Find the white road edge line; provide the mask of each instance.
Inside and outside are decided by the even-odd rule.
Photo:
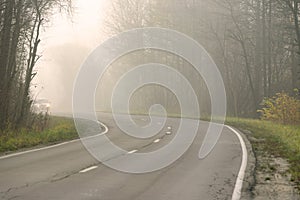
[[[79,141],[82,139],[87,139],[103,135],[107,133],[108,131],[108,127],[104,124],[103,123],[98,121],[98,123],[102,125],[105,129],[103,132],[94,136],[84,137],[86,138],[77,139],[61,143],[53,145],[40,148],[36,149],[29,150],[21,152],[11,154],[3,156],[0,157],[0,160],[4,159],[21,155],[29,153],[37,152],[38,151],[45,150],[57,147],[68,144]]]
[[[247,153],[247,149],[244,141],[242,137],[236,130],[231,127],[226,125],[225,127],[226,127],[236,134],[239,139],[242,149],[242,161],[241,165],[236,181],[234,189],[232,196],[232,200],[239,200],[241,197],[241,192],[246,169],[248,156]],[[8,158],[25,154],[34,152],[48,149],[53,148],[67,144],[69,144],[80,140],[81,139],[77,139],[66,142],[65,142],[58,144],[37,149],[30,150],[22,152],[11,154],[4,156],[0,157],[0,160],[7,158]],[[105,131],[97,135],[88,137],[83,139],[85,139],[95,137],[105,134],[108,132],[108,127],[104,124],[100,122],[99,122],[105,129]],[[86,169],[81,171],[79,172],[83,173],[85,172],[81,172],[89,169],[88,171],[92,169],[88,168]],[[156,143],[160,141],[160,139],[158,139],[153,142]],[[98,168],[98,166],[92,166],[93,169]]]
[[[248,158],[246,145],[242,137],[236,130],[231,127],[227,125],[224,127],[226,127],[236,134],[240,142],[242,150],[242,161],[238,175],[236,181],[232,196],[232,200],[240,200],[242,191],[243,179],[244,181],[245,172],[247,165],[247,160]]]
[[[87,168],[80,171],[78,172],[81,173],[85,173],[94,169],[98,168],[98,166],[93,166],[88,168]]]

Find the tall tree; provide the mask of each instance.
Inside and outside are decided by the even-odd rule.
[[[33,69],[39,57],[38,53],[38,49],[40,41],[40,34],[41,28],[45,21],[51,16],[51,12],[55,9],[69,9],[71,6],[71,0],[64,1],[62,0],[1,0],[0,3],[0,131],[8,127],[6,126],[16,126],[19,124],[24,125],[28,122],[26,117],[30,112],[31,101],[30,92],[30,85],[36,73]]]

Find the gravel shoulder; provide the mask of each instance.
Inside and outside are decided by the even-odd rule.
[[[243,185],[242,198],[240,199],[263,200],[300,200],[299,191],[296,186],[296,185],[292,180],[291,175],[289,172],[289,164],[287,160],[277,156],[271,154],[265,151],[264,145],[268,145],[264,139],[259,139],[255,138],[253,134],[248,130],[240,130],[247,146],[248,152],[248,163],[244,181]]]

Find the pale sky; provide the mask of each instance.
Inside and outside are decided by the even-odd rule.
[[[75,9],[74,14],[72,19],[58,13],[53,16],[50,27],[46,28],[42,35],[42,40],[40,48],[43,56],[42,57],[37,64],[38,75],[33,81],[36,88],[33,90],[34,98],[47,98],[51,103],[51,112],[71,112],[72,95],[73,83],[77,72],[88,53],[98,46],[105,36],[101,34],[103,27],[103,20],[107,6],[109,0],[74,0]]]

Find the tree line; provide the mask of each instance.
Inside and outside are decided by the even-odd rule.
[[[56,11],[69,10],[71,4],[71,0],[0,0],[0,130],[3,130],[7,128],[16,128],[30,125],[32,118],[31,106],[34,100],[31,94],[32,81],[37,73],[34,67],[41,56],[38,51],[41,40],[41,35],[42,27],[48,22],[52,12]]]
[[[167,0],[163,1],[155,0],[142,1],[134,0],[112,0],[110,8],[106,18],[105,32],[113,35],[132,28],[138,28],[151,26],[169,28],[185,33],[199,42],[211,55],[222,73],[227,93],[228,107],[228,114],[232,116],[256,117],[264,97],[270,97],[281,91],[297,96],[300,86],[300,38],[299,15],[300,2],[296,0]],[[167,64],[173,63],[174,68],[183,68],[182,70],[188,78],[193,76],[194,71],[187,68],[188,64],[183,65],[179,58],[168,59]],[[193,80],[194,86],[202,90],[206,90],[205,84],[200,84]],[[209,102],[205,100],[199,100],[206,102],[204,107],[209,107]],[[156,56],[162,56],[158,52]],[[128,63],[133,62],[128,59]],[[200,95],[200,99],[205,97]]]

